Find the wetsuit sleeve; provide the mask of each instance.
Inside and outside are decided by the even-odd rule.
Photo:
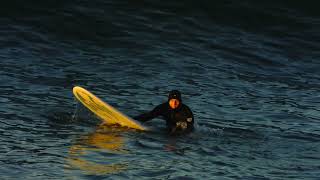
[[[187,119],[188,126],[188,130],[193,130],[194,128],[194,116],[192,112],[189,107],[187,108],[189,112],[189,117]]]
[[[163,104],[159,104],[161,105],[156,106],[152,111],[145,113],[142,114],[133,118],[134,119],[139,121],[144,122],[148,121],[163,114],[164,110]]]

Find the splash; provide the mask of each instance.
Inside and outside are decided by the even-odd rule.
[[[223,132],[224,128],[218,129],[220,128],[214,128],[203,125],[199,125],[198,123],[195,123],[195,133],[199,134],[203,134],[201,135],[205,134],[209,136],[213,135],[216,136],[223,136],[224,130]]]

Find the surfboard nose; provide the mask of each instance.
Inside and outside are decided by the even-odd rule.
[[[84,89],[78,86],[74,86],[76,87],[73,87],[73,93],[76,94],[74,93],[78,91],[82,89]]]

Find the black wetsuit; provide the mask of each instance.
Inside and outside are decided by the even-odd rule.
[[[189,107],[187,105],[183,104],[182,104],[180,92],[178,91],[171,91],[169,95],[168,101],[157,106],[151,111],[147,113],[145,113],[135,117],[133,118],[139,121],[144,122],[148,121],[156,117],[161,116],[166,120],[167,129],[169,134],[174,135],[178,134],[182,134],[190,132],[194,129],[194,119],[193,114]],[[180,103],[178,107],[174,109],[170,107],[168,102],[171,98],[179,99]]]

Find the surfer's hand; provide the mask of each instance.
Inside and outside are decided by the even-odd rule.
[[[180,121],[176,123],[176,129],[178,127],[183,130],[187,128],[188,124],[187,126],[187,122],[181,121]]]

